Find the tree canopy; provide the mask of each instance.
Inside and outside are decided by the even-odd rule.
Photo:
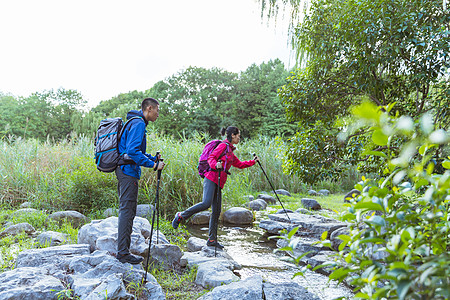
[[[381,0],[344,1],[330,0],[312,0],[309,10],[301,23],[292,24],[293,44],[301,55],[298,62],[306,62],[306,68],[298,69],[288,80],[287,84],[280,89],[280,97],[287,107],[288,119],[300,123],[299,132],[291,141],[292,146],[287,154],[289,161],[287,165],[290,171],[300,171],[312,174],[311,180],[317,179],[326,174],[332,174],[331,169],[336,169],[336,165],[326,163],[332,157],[345,161],[348,150],[333,137],[346,123],[336,121],[349,115],[349,109],[366,98],[378,106],[384,106],[395,103],[395,110],[416,119],[425,113],[430,114],[438,128],[448,128],[450,121],[449,107],[450,103],[449,76],[450,52],[449,34],[450,14],[438,1],[406,0],[385,1]],[[269,7],[273,8],[287,3],[298,12],[304,1],[269,1]],[[308,161],[311,157],[304,157],[304,148],[323,150],[315,154],[315,166]],[[309,136],[314,136],[316,140],[300,138],[307,131]],[[309,164],[315,170],[306,170]],[[329,147],[320,147],[325,142]],[[318,163],[326,168],[317,168]],[[325,127],[328,133],[323,133]]]

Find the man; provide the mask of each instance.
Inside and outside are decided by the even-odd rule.
[[[165,167],[162,161],[155,162],[160,158],[146,153],[146,127],[150,121],[155,122],[159,115],[159,105],[158,101],[152,98],[146,98],[142,102],[140,111],[132,110],[127,114],[127,120],[133,117],[139,117],[132,120],[125,130],[119,144],[119,152],[124,153],[132,160],[132,164],[127,164],[117,167],[115,171],[118,182],[119,206],[118,229],[118,252],[117,257],[121,263],[126,263],[137,264],[143,261],[143,257],[132,255],[129,250],[131,241],[131,237],[133,222],[136,213],[138,193],[138,183],[141,173],[141,166],[161,170]]]

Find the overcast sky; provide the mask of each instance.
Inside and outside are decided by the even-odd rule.
[[[102,100],[134,90],[143,91],[151,87],[157,82],[190,66],[210,68],[217,67],[234,72],[242,71],[253,63],[259,64],[279,57],[288,67],[293,65],[289,47],[286,26],[281,26],[282,20],[278,20],[278,26],[261,19],[260,4],[254,0],[130,0],[126,1],[104,0],[79,0],[75,1],[55,0],[0,0],[0,92],[26,97],[34,92],[61,88],[78,90],[92,107]]]

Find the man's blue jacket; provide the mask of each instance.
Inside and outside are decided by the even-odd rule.
[[[156,157],[146,153],[146,127],[148,123],[145,119],[142,110],[130,110],[127,115],[127,120],[133,117],[141,117],[138,119],[134,119],[130,121],[122,135],[119,145],[119,153],[125,153],[137,164],[129,164],[120,166],[124,174],[140,179],[141,171],[141,166],[153,168],[155,163]]]

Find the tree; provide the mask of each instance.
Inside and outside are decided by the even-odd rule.
[[[450,44],[448,43],[450,31],[450,12],[435,0],[356,1],[318,0],[312,2],[310,9],[303,22],[299,24],[293,24],[293,44],[299,52],[299,62],[306,61],[306,67],[288,78],[288,82],[280,91],[280,97],[287,107],[288,120],[300,122],[300,132],[308,128],[314,130],[316,122],[320,120],[331,132],[336,125],[337,119],[348,115],[349,109],[367,98],[378,106],[383,106],[396,103],[395,109],[401,114],[406,114],[416,119],[426,112],[434,116],[437,128],[447,128],[450,120],[448,110],[450,103],[448,87],[448,72],[450,64]],[[273,8],[281,4],[290,4],[296,12],[304,1],[285,0],[281,1],[269,1],[269,7]],[[294,155],[295,151],[287,153],[289,160],[301,166],[302,157]],[[316,153],[320,161],[325,161],[330,153]],[[288,164],[288,170],[295,172],[299,169],[293,164]],[[338,140],[332,140],[331,144],[338,146]],[[339,159],[346,159],[344,150]],[[302,147],[302,142],[292,147]],[[321,176],[321,172],[316,172],[317,178]]]

